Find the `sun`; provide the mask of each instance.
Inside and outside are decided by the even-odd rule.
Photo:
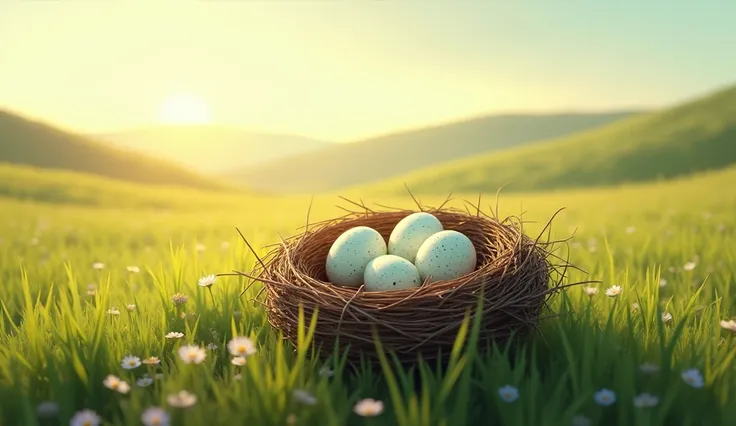
[[[209,124],[212,120],[212,114],[210,108],[205,100],[195,94],[189,93],[177,93],[170,96],[164,101],[159,110],[158,117],[158,121],[165,124]]]

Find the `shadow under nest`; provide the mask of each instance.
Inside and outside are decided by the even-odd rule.
[[[548,305],[549,299],[565,287],[579,283],[562,285],[568,268],[576,268],[554,253],[556,246],[570,239],[551,241],[551,225],[557,211],[535,239],[523,233],[524,220],[513,215],[502,220],[481,211],[480,204],[464,210],[444,207],[449,199],[439,207],[427,207],[415,200],[419,209],[437,217],[445,229],[462,232],[473,242],[477,257],[477,270],[456,279],[423,284],[414,289],[372,292],[359,288],[335,286],[328,281],[325,270],[325,260],[332,244],[342,233],[355,226],[368,226],[378,231],[386,241],[397,223],[416,210],[398,209],[377,211],[343,198],[361,209],[331,220],[310,224],[308,216],[304,232],[281,241],[261,259],[242,234],[243,239],[257,259],[255,268],[249,273],[235,271],[235,275],[241,275],[264,284],[256,299],[265,293],[264,305],[270,325],[281,332],[287,340],[297,344],[300,305],[304,311],[305,327],[316,310],[317,320],[313,344],[329,354],[336,347],[351,362],[378,362],[374,337],[376,332],[385,351],[393,353],[402,363],[416,361],[420,353],[423,360],[447,359],[468,314],[472,322],[479,297],[483,296],[479,349],[489,343],[504,344],[512,336],[521,337],[537,329],[540,319],[554,316]]]

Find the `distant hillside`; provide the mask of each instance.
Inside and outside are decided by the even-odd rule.
[[[19,164],[51,169],[67,170],[98,175],[123,180],[149,184],[179,185],[207,189],[222,189],[223,185],[190,172],[179,166],[132,152],[114,148],[98,142],[92,139],[64,131],[43,123],[30,120],[0,109],[0,163]]]
[[[605,125],[630,115],[634,112],[622,112],[595,114],[517,115],[492,116],[388,135],[350,143],[336,144],[314,151],[248,169],[242,172],[233,174],[234,178],[258,189],[297,193],[325,191],[378,181],[446,161],[526,144],[539,140],[568,135],[572,133]]]
[[[121,147],[133,149],[156,156],[173,160],[195,171],[212,174],[221,174],[289,156],[304,153],[326,146],[328,143],[299,136],[255,133],[228,127],[205,125],[163,125],[110,134],[96,135],[100,139]]]
[[[660,112],[645,114],[617,122],[601,128],[568,137],[527,146],[425,169],[381,183],[365,191],[403,191],[404,182],[414,191],[425,193],[470,192],[494,192],[501,186],[510,182],[504,191],[523,191],[608,185],[676,177],[702,171],[720,169],[736,163],[736,85],[729,88]]]

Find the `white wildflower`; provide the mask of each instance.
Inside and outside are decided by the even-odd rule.
[[[612,286],[608,288],[605,292],[606,296],[611,297],[615,297],[621,294],[622,292],[622,287],[617,285],[612,285]]]
[[[146,426],[169,426],[170,422],[170,416],[166,411],[159,407],[149,407],[142,413],[141,418],[142,423]]]
[[[206,359],[206,353],[204,349],[198,346],[194,345],[186,345],[180,347],[178,351],[180,358],[184,363],[189,364],[199,364]]]
[[[704,387],[704,379],[702,375],[698,369],[688,369],[682,372],[681,376],[684,382],[694,388],[700,388]]]
[[[720,320],[720,325],[722,328],[730,331],[736,333],[736,321],[734,320]]]
[[[197,396],[185,390],[181,390],[180,392],[173,394],[167,396],[167,403],[173,407],[180,408],[187,408],[193,406],[197,401]]]
[[[252,340],[247,337],[235,337],[228,342],[227,347],[231,355],[236,356],[248,356],[252,355],[256,353],[256,349],[255,345]]]
[[[608,389],[602,389],[594,393],[594,400],[598,405],[605,406],[609,406],[615,403],[616,397],[614,392]]]
[[[103,382],[104,386],[119,393],[123,394],[127,394],[130,390],[130,385],[116,376],[112,375],[108,375]]]
[[[633,402],[634,406],[640,408],[650,408],[656,406],[659,402],[659,397],[652,395],[648,393],[643,393],[634,397]]]
[[[661,278],[659,282],[659,286],[661,287],[665,287],[667,284],[667,280],[663,278]]]
[[[198,285],[202,287],[210,287],[215,283],[217,278],[215,275],[211,274],[206,276],[201,277],[198,281]]]
[[[241,356],[235,356],[237,357],[233,357],[231,361],[232,364],[238,366],[242,366],[246,364],[246,358]]]
[[[166,340],[167,339],[180,339],[184,337],[184,333],[180,332],[170,332],[165,335]]]
[[[121,364],[122,368],[127,369],[133,369],[138,367],[141,365],[141,361],[139,357],[130,355],[129,356],[125,356],[122,360]]]
[[[69,423],[70,426],[98,426],[101,424],[101,420],[100,416],[93,411],[88,409],[83,409],[85,410],[77,411],[71,419]]]
[[[384,408],[383,402],[379,400],[375,400],[370,398],[366,398],[361,400],[354,406],[353,411],[357,414],[364,417],[371,417],[380,415],[383,412]]]
[[[691,261],[684,264],[683,268],[686,271],[691,271],[695,269],[696,265],[696,263]]]
[[[208,343],[206,347],[207,349],[213,351],[217,349],[218,347],[218,345],[214,343]]]
[[[101,262],[96,262],[92,264],[92,268],[96,270],[101,270],[105,268],[105,264]]]
[[[172,302],[176,305],[181,305],[185,304],[188,300],[187,296],[181,293],[175,293],[175,294],[171,296],[171,298]]]
[[[120,311],[115,307],[114,306],[112,307],[105,312],[108,314],[114,316],[120,315]]]
[[[140,268],[137,266],[127,266],[127,271],[131,273],[138,273],[140,272]]]
[[[588,296],[591,297],[597,294],[599,290],[597,289],[599,288],[591,286],[587,286],[583,288],[584,293]]]
[[[498,389],[499,395],[503,401],[510,403],[515,401],[519,398],[519,393],[518,389],[510,385],[506,385]]]
[[[140,378],[136,381],[137,386],[142,387],[147,387],[153,384],[154,380],[154,379],[147,375]]]
[[[131,312],[136,310],[137,306],[134,304],[127,304],[126,307],[127,310]]]
[[[146,365],[156,365],[160,364],[160,359],[157,357],[152,356],[143,360],[142,363]]]

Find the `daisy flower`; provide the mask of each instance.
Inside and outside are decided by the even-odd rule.
[[[384,411],[384,406],[382,401],[366,398],[368,399],[363,399],[357,402],[355,406],[353,407],[353,411],[357,414],[364,417],[371,417],[380,415]]]
[[[175,293],[175,294],[171,296],[172,303],[173,302],[176,306],[185,304],[188,300],[188,296],[185,295],[181,293]]]
[[[505,385],[498,390],[499,395],[503,401],[510,403],[515,401],[519,398],[519,393],[518,389],[514,387],[509,385]]]
[[[648,393],[643,393],[634,397],[633,402],[634,406],[638,408],[650,408],[656,406],[659,402],[659,397],[655,396]]]
[[[615,297],[621,294],[622,292],[622,287],[617,285],[612,285],[612,286],[608,288],[605,292],[606,296],[611,297]]]
[[[311,394],[303,390],[298,389],[293,391],[292,395],[293,395],[294,399],[300,403],[307,405],[315,405],[317,402],[317,398]]]
[[[184,333],[178,332],[170,332],[165,335],[166,340],[167,339],[180,339],[184,337]]]
[[[602,389],[594,393],[594,400],[598,405],[605,406],[609,406],[615,403],[616,399],[615,393],[613,391],[606,389]]]
[[[185,390],[181,390],[180,392],[173,394],[167,395],[167,403],[173,407],[178,408],[187,408],[193,406],[197,401],[197,396]]]
[[[181,360],[188,364],[199,364],[204,361],[206,357],[206,353],[204,349],[198,346],[194,345],[184,345],[186,346],[181,346],[178,350],[179,355]]]
[[[702,375],[698,369],[688,369],[683,371],[681,375],[682,378],[685,383],[694,388],[700,388],[704,387],[704,379]]]
[[[198,285],[202,287],[206,287],[208,288],[212,286],[215,282],[216,280],[216,276],[212,274],[202,277],[198,280]]]
[[[127,310],[131,312],[136,310],[137,306],[134,304],[127,304],[126,307]]]
[[[127,394],[130,390],[130,385],[116,376],[112,375],[108,375],[103,382],[104,386],[119,393],[123,394]]]
[[[93,411],[88,409],[84,409],[75,413],[71,419],[69,423],[70,426],[99,426],[101,423],[101,418]]]
[[[142,387],[147,387],[153,384],[154,380],[154,379],[146,375],[140,378],[136,381],[137,386]]]
[[[142,413],[141,418],[142,423],[146,426],[168,426],[170,423],[170,417],[168,413],[159,407],[149,407]]]
[[[736,321],[734,320],[721,320],[720,322],[720,326],[724,329],[731,331],[736,333]]]
[[[246,361],[246,359],[245,357],[237,356],[235,357],[233,357],[231,361],[232,364],[237,366],[241,366],[245,365]]]
[[[591,297],[597,294],[599,290],[597,289],[599,288],[591,286],[587,286],[583,288],[584,293],[588,296]]]
[[[233,379],[236,381],[240,381],[242,378],[242,374],[238,373],[233,376]]]
[[[160,360],[158,357],[152,356],[148,358],[147,358],[142,361],[143,364],[148,365],[156,365],[160,364]]]
[[[115,307],[114,306],[112,307],[105,312],[108,314],[114,316],[120,315],[120,311]]]
[[[247,337],[235,337],[228,342],[227,347],[231,355],[236,356],[248,356],[252,355],[256,353],[256,349],[255,345],[252,340]]]
[[[130,355],[129,356],[125,356],[122,360],[121,364],[122,368],[127,369],[133,369],[138,367],[141,365],[141,361],[139,357]]]
[[[686,271],[691,271],[695,269],[696,265],[696,263],[691,261],[684,264],[683,268]]]

